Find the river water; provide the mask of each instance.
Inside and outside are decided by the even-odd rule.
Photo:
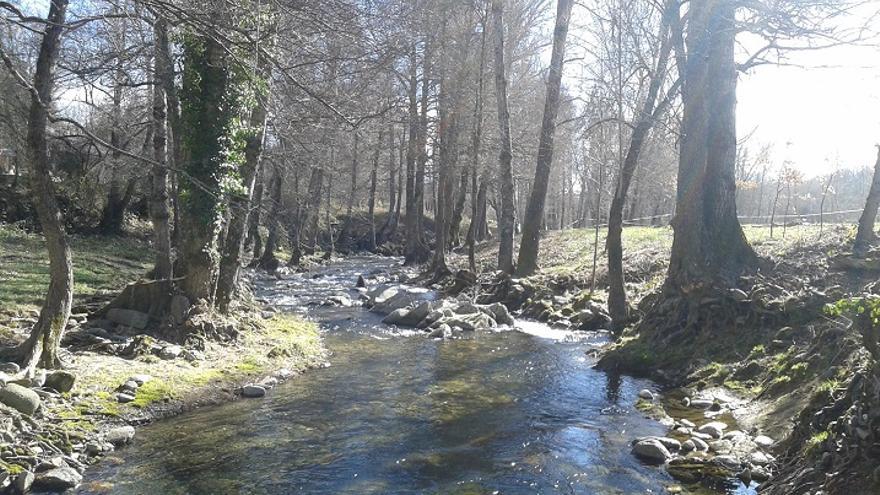
[[[644,418],[633,407],[638,390],[653,387],[650,382],[595,371],[585,350],[603,340],[598,334],[558,331],[539,324],[525,323],[523,331],[479,333],[468,339],[438,341],[382,324],[379,317],[360,308],[323,307],[311,304],[352,287],[358,273],[378,273],[393,267],[393,260],[363,256],[279,281],[261,284],[260,295],[284,310],[300,312],[320,323],[332,366],[299,376],[273,389],[265,399],[242,400],[189,413],[139,429],[133,444],[107,458],[88,471],[81,493],[148,494],[280,494],[303,493],[338,494],[606,494],[661,493],[674,482],[661,469],[643,465],[630,455],[629,441],[637,436],[665,434],[665,427]]]

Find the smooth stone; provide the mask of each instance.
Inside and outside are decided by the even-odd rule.
[[[123,445],[128,443],[135,437],[135,427],[128,425],[117,427],[108,430],[105,434],[105,440],[115,446]]]
[[[757,435],[753,440],[755,444],[763,448],[767,448],[773,446],[776,442],[771,438],[764,435]]]
[[[691,436],[695,438],[698,438],[705,441],[714,439],[713,438],[713,436],[709,434],[703,433],[696,431],[691,431]]]
[[[54,491],[63,491],[75,487],[82,482],[82,476],[75,470],[69,467],[55,468],[42,473],[35,477],[33,485],[33,490]]]
[[[703,425],[696,430],[701,433],[708,434],[715,438],[721,438],[724,431],[727,427],[725,423],[714,421],[715,422],[710,422]]]
[[[0,390],[0,402],[22,413],[30,416],[35,413],[40,406],[41,402],[40,396],[32,390],[14,383],[10,383]]]
[[[738,430],[733,430],[723,434],[722,438],[725,440],[729,440],[735,443],[737,443],[748,436],[743,432]]]
[[[128,403],[132,402],[136,399],[134,395],[123,393],[116,393],[116,398],[119,403]]]
[[[405,308],[401,308],[393,311],[387,315],[381,321],[386,324],[401,325],[404,317],[408,314],[409,310]]]
[[[724,440],[716,440],[718,441],[709,442],[708,444],[711,450],[719,454],[728,454],[732,451],[733,447],[732,441]]]
[[[672,455],[666,447],[657,439],[650,438],[638,441],[632,448],[633,455],[649,462],[663,463],[670,459]]]
[[[415,327],[433,311],[437,305],[439,304],[433,301],[425,301],[406,311],[397,324],[407,326]]]
[[[695,450],[701,452],[705,452],[709,450],[709,445],[705,441],[697,437],[693,437],[688,441],[692,441],[695,446]]]
[[[20,474],[16,478],[13,486],[16,494],[24,494],[29,492],[34,482],[35,477],[33,473],[29,471],[25,471]]]
[[[751,463],[755,465],[762,466],[769,464],[771,462],[768,456],[761,452],[754,452],[749,455],[748,460]]]
[[[650,390],[646,389],[642,389],[642,390],[638,392],[638,397],[644,400],[651,401],[655,400],[654,399],[654,395]]]
[[[707,399],[691,399],[690,402],[690,407],[698,409],[708,409],[715,403],[711,400]]]
[[[482,311],[490,316],[500,325],[514,326],[515,322],[508,309],[505,305],[499,302],[483,306],[479,306]]]
[[[682,443],[681,452],[686,453],[696,450],[696,446],[694,440],[690,439]]]
[[[62,370],[58,370],[47,375],[46,381],[44,386],[55,390],[62,393],[68,392],[72,389],[76,379],[76,376],[71,372]]]
[[[245,385],[242,389],[242,396],[248,398],[258,398],[266,396],[266,389],[258,385],[251,384]]]
[[[680,419],[679,422],[684,426],[692,429],[696,427],[696,424],[691,421],[687,419]]]
[[[171,360],[175,359],[182,354],[183,350],[182,346],[176,345],[169,345],[164,347],[159,351],[158,355],[160,359],[167,360]]]

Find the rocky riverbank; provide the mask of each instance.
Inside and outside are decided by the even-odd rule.
[[[131,441],[136,433],[135,427],[194,408],[244,397],[260,397],[279,382],[325,362],[325,355],[316,326],[298,318],[250,303],[242,306],[233,318],[205,315],[201,324],[208,326],[223,326],[227,341],[205,338],[190,339],[185,342],[167,342],[148,331],[146,314],[128,310],[76,314],[65,337],[62,357],[66,365],[64,370],[49,372],[41,371],[32,377],[22,377],[15,363],[0,363],[0,492],[16,494],[37,491],[60,492],[81,483],[83,471],[102,457]],[[13,340],[23,338],[35,316],[28,315],[7,320]]]

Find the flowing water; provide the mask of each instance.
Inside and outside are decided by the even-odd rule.
[[[319,323],[331,354],[329,367],[307,373],[275,388],[265,399],[239,401],[186,414],[140,429],[132,445],[90,469],[80,493],[146,494],[280,494],[301,493],[340,494],[481,493],[606,494],[661,493],[673,482],[661,469],[643,465],[630,456],[629,441],[637,436],[665,434],[665,428],[641,416],[633,407],[638,389],[652,387],[650,382],[595,371],[584,350],[603,341],[599,334],[558,331],[539,324],[524,323],[523,331],[479,333],[468,339],[438,341],[382,324],[379,317],[360,308],[319,307],[313,303],[349,289],[359,273],[376,273],[392,268],[392,260],[366,257],[350,259],[312,272],[262,286],[261,295],[279,307],[304,313]]]

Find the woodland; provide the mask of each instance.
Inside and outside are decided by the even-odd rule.
[[[135,426],[208,403],[264,395],[275,383],[345,355],[331,343],[322,315],[285,310],[268,296],[340,266],[388,259],[393,268],[353,273],[349,285],[314,306],[361,307],[358,298],[387,325],[418,328],[441,345],[528,322],[602,336],[602,346],[584,349],[587,368],[651,380],[628,407],[668,428],[667,434],[636,438],[624,449],[649,466],[662,465],[667,493],[869,494],[880,491],[880,294],[876,218],[880,203],[880,144],[873,163],[828,163],[818,176],[779,156],[786,143],[764,141],[737,128],[737,86],[740,79],[803,54],[845,46],[875,46],[880,5],[870,0],[97,0],[0,1],[0,404],[0,488],[10,493],[74,490],[103,455],[133,440]]]

